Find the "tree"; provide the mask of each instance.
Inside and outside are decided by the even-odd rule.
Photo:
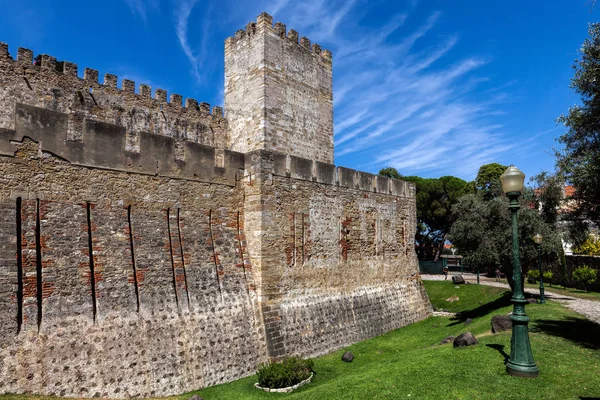
[[[498,267],[507,277],[512,278],[512,240],[511,219],[508,207],[508,200],[505,196],[493,198],[487,201],[481,196],[471,194],[462,197],[454,207],[453,214],[455,219],[450,230],[449,239],[456,246],[461,249],[465,264],[478,270],[494,271]],[[541,247],[543,261],[545,265],[557,263],[560,250],[562,246],[558,235],[551,225],[547,224],[541,217],[536,209],[529,209],[527,200],[522,199],[519,215],[519,231],[521,263],[524,278],[529,268],[537,266],[537,250],[532,239],[534,233],[541,233],[544,238]],[[512,279],[508,280],[512,288]]]
[[[543,220],[549,224],[556,224],[558,217],[558,213],[563,197],[563,182],[562,178],[555,174],[551,174],[545,171],[544,171],[539,174],[532,177],[531,181],[535,186],[534,197],[536,208],[540,209],[540,214]]]
[[[395,168],[389,167],[381,170],[378,174],[394,178],[399,178],[414,183],[416,187],[417,231],[415,239],[419,246],[417,252],[420,260],[431,257],[437,260],[441,253],[453,220],[452,208],[461,196],[471,192],[471,184],[459,178],[451,176],[445,176],[438,178],[423,178],[416,176],[401,176]]]
[[[573,67],[575,72],[570,85],[581,97],[582,104],[571,107],[567,115],[561,115],[557,120],[567,128],[567,132],[560,136],[559,141],[565,148],[557,151],[557,166],[565,175],[566,179],[574,185],[576,189],[574,197],[578,205],[578,209],[586,214],[588,218],[597,223],[600,222],[600,23],[589,24],[588,32],[590,37],[585,40],[580,50],[581,56],[575,63]]]
[[[386,167],[388,168],[384,168],[379,171],[379,175],[384,176],[386,176],[390,178],[398,179],[402,179],[402,175],[398,172],[396,168],[392,167]]]
[[[509,167],[496,163],[491,163],[480,166],[475,182],[475,187],[477,191],[483,194],[484,198],[489,199],[502,195],[503,193],[500,180],[501,174]]]
[[[580,283],[584,286],[586,293],[588,290],[588,286],[596,281],[598,271],[593,269],[586,265],[573,269],[573,278],[576,282]]]
[[[600,256],[600,239],[592,235],[589,235],[586,241],[579,245],[573,248],[573,252],[576,254],[595,256]]]

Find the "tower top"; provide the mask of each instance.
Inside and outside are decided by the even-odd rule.
[[[332,55],[330,51],[304,37],[298,38],[299,34],[293,29],[288,30],[281,21],[273,25],[273,19],[268,13],[263,13],[225,41],[225,113],[229,124],[231,148],[236,151],[247,152],[259,149],[271,150],[328,163],[333,163]]]

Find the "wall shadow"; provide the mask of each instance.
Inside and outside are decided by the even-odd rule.
[[[464,322],[469,318],[473,319],[481,317],[486,315],[498,309],[511,305],[512,292],[505,292],[501,297],[491,302],[482,305],[478,307],[471,310],[465,311],[458,313],[450,319],[452,322],[447,326],[452,326],[457,325]]]
[[[600,349],[600,325],[583,318],[568,317],[560,320],[539,320],[531,321],[534,329],[553,336],[561,337],[581,346],[592,349]]]

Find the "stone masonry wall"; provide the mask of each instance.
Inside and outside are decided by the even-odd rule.
[[[260,363],[290,355],[317,356],[426,318],[432,310],[419,278],[413,240],[416,227],[415,192],[414,185],[333,165],[333,127],[331,93],[331,53],[290,30],[264,13],[226,42],[226,121],[220,108],[187,99],[183,108],[179,94],[166,101],[166,91],[141,85],[136,95],[133,82],[124,80],[120,90],[115,75],[106,74],[102,85],[95,70],[85,69],[83,80],[77,76],[77,65],[18,48],[16,61],[8,54],[8,46],[0,42],[0,392],[107,398],[169,396],[253,374]]]
[[[57,61],[53,56],[39,55],[33,58],[33,53],[30,49],[18,48],[15,60],[10,56],[8,45],[0,42],[0,129],[15,130],[14,103],[21,103],[67,114],[67,124],[68,140],[79,142],[84,134],[84,119],[108,123],[122,127],[126,135],[127,151],[139,151],[141,133],[145,132],[174,138],[178,145],[177,154],[181,154],[181,143],[185,140],[222,149],[229,148],[228,131],[222,108],[217,106],[210,110],[210,105],[189,98],[185,100],[185,107],[182,107],[182,95],[170,94],[170,101],[167,101],[167,91],[157,88],[152,99],[151,87],[141,84],[135,94],[135,82],[124,79],[121,88],[117,89],[117,75],[105,74],[102,84],[98,82],[98,70],[85,68],[82,79],[78,77],[78,65],[68,62]]]
[[[261,319],[255,293],[253,275],[245,241],[242,194],[239,186],[80,166],[44,151],[42,145],[25,138],[12,144],[16,156],[0,156],[0,207],[3,211],[0,229],[0,393],[34,393],[75,397],[140,397],[172,395],[228,381],[253,373],[259,363],[267,360]]]
[[[298,33],[293,30],[286,32],[286,26],[279,22],[273,26],[271,16],[263,12],[256,21],[248,24],[245,30],[240,30],[225,42],[225,108],[230,131],[232,150],[246,152],[263,149],[329,163],[333,163],[333,117],[331,52],[314,43],[311,48],[310,40],[305,37],[298,39]]]
[[[414,249],[414,237],[416,225],[415,189],[412,184],[308,160],[265,151],[258,151],[246,155],[246,170],[252,185],[246,187],[246,223],[250,248],[258,244],[262,247],[252,264],[261,277],[257,287],[263,313],[269,356],[279,358],[288,355],[313,356],[323,354],[361,340],[367,339],[420,320],[430,315],[431,308],[418,274],[418,265]]]

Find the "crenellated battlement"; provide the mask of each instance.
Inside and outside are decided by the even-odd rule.
[[[331,51],[322,48],[319,44],[315,43],[311,44],[311,40],[304,36],[300,38],[298,32],[292,29],[287,32],[286,25],[281,22],[276,22],[273,26],[273,19],[271,15],[264,12],[258,16],[256,21],[249,22],[244,29],[238,30],[233,36],[226,39],[225,44],[226,51],[234,48],[236,44],[240,44],[244,40],[248,40],[254,38],[259,32],[266,32],[282,39],[289,43],[295,44],[313,54],[317,59],[326,64],[332,65],[332,55]]]
[[[333,119],[332,56],[330,51],[326,50],[306,37],[302,37],[293,29],[288,30],[285,24],[278,22],[273,25],[273,19],[269,14],[263,13],[225,41],[225,107],[233,151],[247,152],[259,149],[270,150],[327,163],[333,163]]]
[[[123,79],[120,88],[117,88],[118,76],[108,73],[105,74],[102,83],[99,82],[99,71],[91,68],[84,68],[83,78],[79,78],[82,84],[89,83],[95,85],[99,85],[105,88],[118,89],[120,91],[138,95],[143,98],[151,98],[157,101],[159,104],[164,103],[170,104],[176,107],[199,111],[206,115],[213,115],[218,118],[223,118],[223,108],[219,106],[214,106],[211,113],[211,108],[209,103],[201,102],[191,98],[187,98],[184,105],[182,105],[182,96],[178,94],[171,94],[169,100],[167,100],[167,90],[159,88],[155,89],[153,97],[152,94],[152,88],[148,85],[144,84],[140,84],[136,93],[135,82],[128,79]],[[9,47],[7,43],[0,42],[0,58],[8,59],[13,61],[16,67],[21,67],[28,73],[35,73],[36,69],[41,72],[51,73],[78,78],[78,65],[74,63],[66,61],[58,61],[55,57],[44,54],[39,54],[34,58],[32,50],[25,48],[18,48],[16,60],[12,58],[9,52]]]
[[[11,57],[7,43],[0,43],[0,82],[10,90],[0,92],[0,128],[14,130],[15,118],[15,105],[19,103],[65,113],[68,117],[68,139],[78,141],[83,136],[83,119],[98,121],[125,127],[128,150],[137,151],[139,147],[139,136],[143,132],[170,137],[177,141],[189,141],[222,149],[229,148],[228,130],[222,107],[216,106],[211,109],[210,104],[190,98],[184,100],[180,94],[171,94],[168,98],[166,89],[158,88],[154,90],[147,84],[136,85],[134,81],[123,79],[118,88],[118,76],[106,73],[101,84],[97,70],[89,68],[83,69],[83,77],[79,77],[77,64],[66,61],[59,61],[53,56],[42,54],[35,56],[32,50],[18,47],[16,58]]]

